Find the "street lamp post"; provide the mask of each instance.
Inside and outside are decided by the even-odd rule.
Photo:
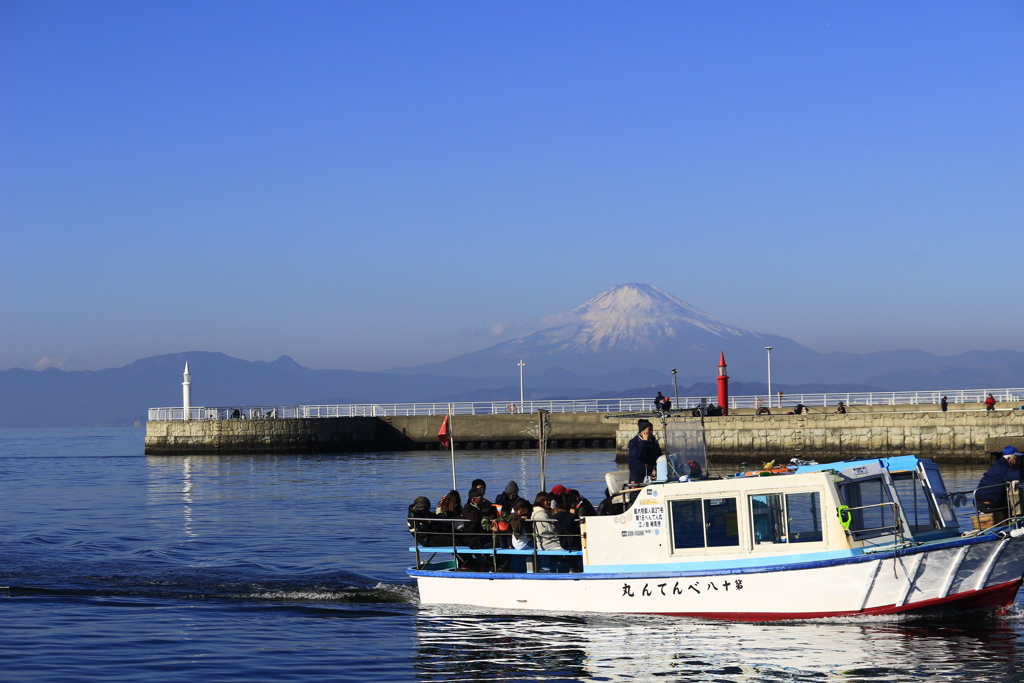
[[[768,404],[770,408],[772,405],[771,372],[771,351],[773,348],[771,345],[766,347],[767,355],[768,379],[767,394],[768,392]]]
[[[525,362],[521,359],[518,364],[520,371],[520,410],[522,411],[524,407],[524,396],[523,373],[523,367],[525,366]]]
[[[677,369],[673,368],[671,371],[672,375],[674,391],[674,405],[678,411],[679,408],[679,402],[677,380]]]

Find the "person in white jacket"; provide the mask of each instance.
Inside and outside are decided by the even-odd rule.
[[[552,495],[546,492],[540,492],[535,499],[532,517],[538,550],[560,550],[561,546],[556,529],[556,521],[551,511]]]

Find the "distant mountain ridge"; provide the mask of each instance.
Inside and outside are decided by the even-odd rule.
[[[714,317],[703,311],[652,285],[631,283],[617,286],[603,293],[570,312],[564,324],[537,332],[522,339],[521,346],[549,345],[558,350],[598,353],[614,350],[638,353],[656,349],[664,339],[683,340],[693,327],[715,336],[726,338],[750,336],[760,337]]]
[[[194,405],[221,406],[514,400],[519,394],[517,362],[526,361],[525,384],[527,398],[583,398],[627,395],[627,388],[664,386],[671,381],[670,369],[677,368],[681,395],[689,384],[702,397],[715,376],[720,352],[724,352],[734,387],[763,391],[767,367],[765,346],[772,346],[773,390],[789,390],[800,385],[818,387],[812,391],[951,390],[1024,386],[1024,353],[1013,351],[974,351],[947,357],[909,350],[865,354],[819,353],[785,337],[751,332],[721,320],[656,287],[635,283],[618,285],[556,319],[545,329],[441,362],[374,373],[348,370],[310,370],[284,355],[272,362],[251,362],[212,352],[177,353],[141,359],[123,367],[96,371],[0,370],[0,427],[82,426],[128,424],[145,419],[148,407],[181,405],[181,375],[186,359],[192,372]]]
[[[796,352],[814,354],[811,350],[783,337],[753,333],[721,320],[652,285],[630,283],[617,285],[568,313],[556,317],[556,324],[533,333],[445,361],[398,369],[394,371],[469,377],[488,377],[515,366],[521,358],[525,360],[534,376],[543,376],[557,369],[582,376],[605,375],[625,371],[634,375],[641,373],[663,375],[672,367],[679,369],[681,381],[698,381],[717,365],[719,352],[724,351],[729,362],[749,363],[752,349],[764,354],[763,347],[771,345]],[[756,367],[761,368],[765,362],[758,356]]]
[[[396,372],[482,379],[513,373],[520,358],[526,362],[528,375],[535,379],[561,374],[575,376],[572,386],[580,386],[580,378],[604,377],[599,387],[632,387],[662,382],[673,367],[678,370],[678,382],[688,385],[706,381],[716,373],[719,353],[724,351],[730,376],[736,381],[751,382],[763,381],[767,374],[767,345],[772,347],[772,370],[777,382],[799,384],[876,386],[882,389],[948,389],[1024,385],[1024,354],[1014,351],[973,351],[946,358],[915,350],[855,354],[844,352],[822,354],[785,337],[748,331],[720,319],[650,284],[629,283],[617,285],[568,313],[555,317],[555,322],[545,329],[441,362],[392,370]]]

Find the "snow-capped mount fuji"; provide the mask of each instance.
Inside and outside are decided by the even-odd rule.
[[[696,329],[724,339],[731,339],[746,336],[760,337],[712,316],[651,284],[618,284],[565,315],[563,323],[508,343],[523,347],[550,346],[549,351],[576,351],[580,353],[598,353],[608,351],[643,352],[655,350],[667,341],[682,340],[693,335]]]
[[[637,381],[663,377],[672,368],[678,368],[680,382],[701,381],[714,376],[720,351],[725,353],[731,369],[747,367],[752,377],[763,374],[765,347],[769,345],[789,349],[802,355],[816,353],[786,338],[751,332],[717,318],[657,287],[647,284],[630,283],[617,285],[569,312],[549,318],[550,326],[533,333],[445,361],[408,369],[416,372],[461,377],[495,377],[509,374],[521,358],[531,367],[531,373],[543,373],[547,376],[572,374],[580,378],[633,376]]]

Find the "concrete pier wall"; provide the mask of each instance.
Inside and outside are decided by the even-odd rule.
[[[789,460],[793,456],[824,461],[858,457],[913,453],[945,462],[987,462],[988,454],[1011,444],[1024,451],[1024,410],[904,411],[890,407],[888,411],[868,410],[838,415],[823,412],[806,415],[735,415],[705,419],[710,457],[725,461]],[[410,416],[297,419],[148,421],[144,448],[147,454],[243,454],[372,452],[435,449],[442,416]],[[628,441],[636,434],[636,418],[603,413],[550,413],[550,448],[578,447],[615,448],[618,460],[626,459]],[[462,449],[510,448],[536,448],[538,425],[537,414],[454,416],[453,423],[456,446]],[[650,417],[659,439],[665,444],[666,430],[694,425],[699,419],[680,415],[665,419]]]
[[[823,462],[861,457],[915,454],[942,462],[989,462],[989,454],[1007,445],[1016,445],[1024,441],[1024,410],[946,412],[928,411],[892,412],[869,411],[839,415],[821,413],[808,415],[735,415],[705,419],[708,453],[711,458],[729,462],[787,461],[794,456]],[[636,419],[621,419],[616,438],[617,460],[628,459],[628,442],[636,433]],[[673,417],[666,420],[655,420],[656,434],[663,443],[673,428],[694,425],[700,418]]]
[[[290,419],[147,421],[145,452],[149,455],[176,454],[245,454],[369,452],[435,449],[439,447],[437,435],[444,416],[399,416],[395,417],[373,417]],[[504,415],[453,416],[453,429],[456,448],[524,448],[537,446],[538,416],[534,414]],[[601,413],[551,413],[549,447],[613,447],[618,421],[609,420]]]

